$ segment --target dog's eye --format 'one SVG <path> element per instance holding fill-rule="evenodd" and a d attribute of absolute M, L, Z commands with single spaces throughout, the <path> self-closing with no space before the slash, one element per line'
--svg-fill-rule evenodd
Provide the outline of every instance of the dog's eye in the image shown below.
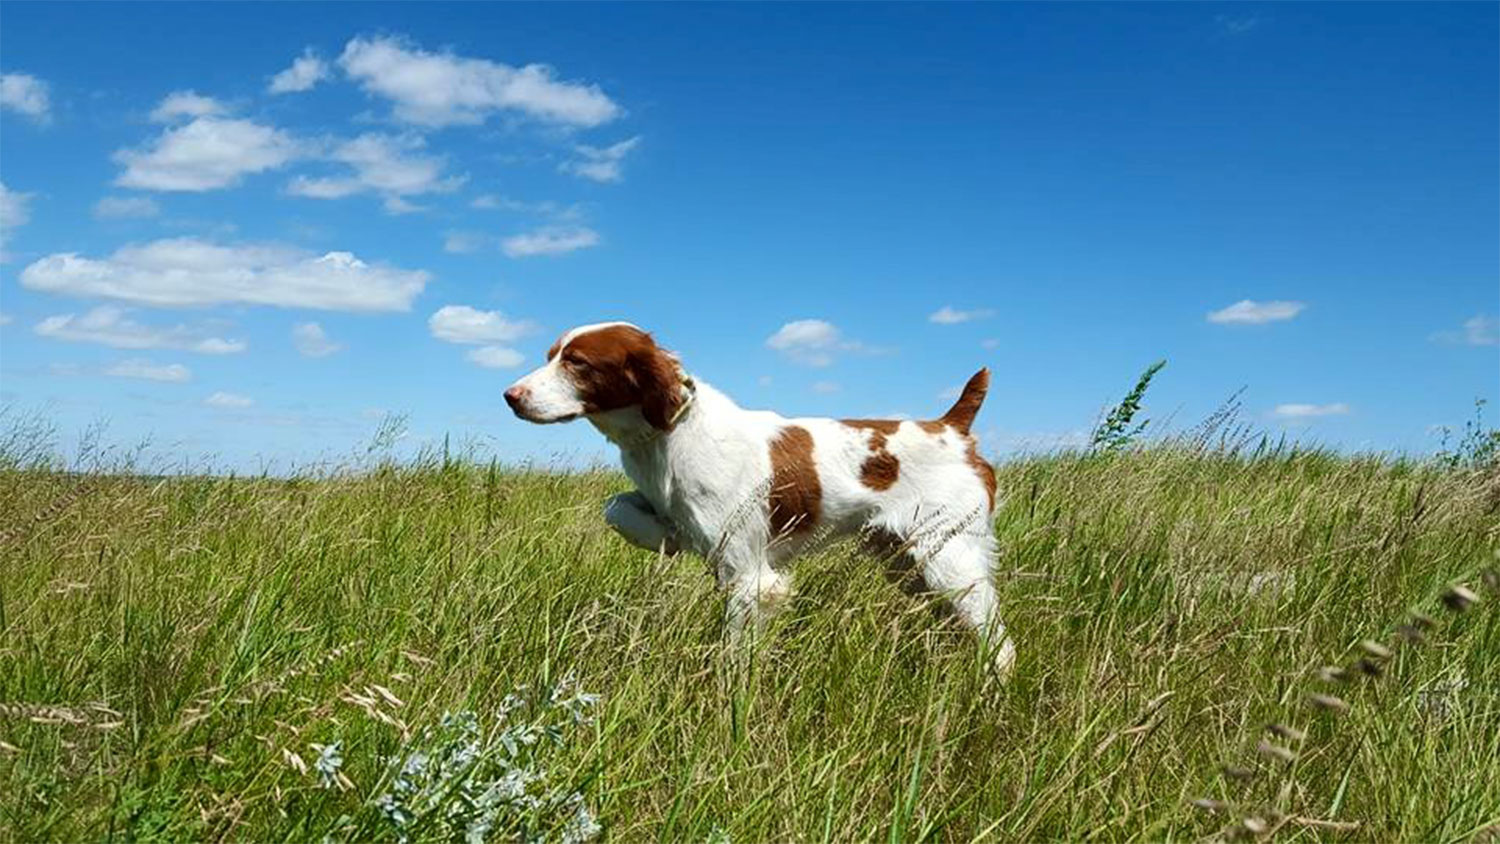
<path fill-rule="evenodd" d="M 582 357 L 572 350 L 567 350 L 562 353 L 561 358 L 563 364 L 570 366 L 581 366 L 585 363 Z"/>

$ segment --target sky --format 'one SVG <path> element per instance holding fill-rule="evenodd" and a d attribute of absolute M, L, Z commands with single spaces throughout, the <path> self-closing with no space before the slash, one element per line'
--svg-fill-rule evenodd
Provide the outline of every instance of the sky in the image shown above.
<path fill-rule="evenodd" d="M 749 406 L 795 415 L 936 417 L 981 365 L 995 378 L 976 428 L 992 457 L 1076 445 L 1149 363 L 1165 358 L 1144 410 L 1161 427 L 1188 429 L 1242 388 L 1242 421 L 1271 433 L 1350 450 L 1426 454 L 1500 389 L 1500 8 L 1493 4 L 958 4 L 954 5 L 88 4 L 6 4 L 0 37 L 0 397 L 7 419 L 47 418 L 66 453 L 94 431 L 121 447 L 145 443 L 152 462 L 239 471 L 282 471 L 363 453 L 383 420 L 400 417 L 401 449 L 456 442 L 506 461 L 577 464 L 609 457 L 589 425 L 530 426 L 511 417 L 500 395 L 569 326 L 622 318 L 648 329 L 696 375 Z"/>

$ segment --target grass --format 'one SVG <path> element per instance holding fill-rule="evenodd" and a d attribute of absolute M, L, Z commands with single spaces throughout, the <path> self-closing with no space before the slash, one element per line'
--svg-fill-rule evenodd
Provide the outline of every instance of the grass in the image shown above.
<path fill-rule="evenodd" d="M 590 837 L 577 812 L 595 817 L 606 840 L 750 841 L 1193 840 L 1261 826 L 1279 840 L 1469 841 L 1500 822 L 1500 598 L 1478 580 L 1500 542 L 1500 475 L 1293 449 L 1235 457 L 1160 446 L 1111 454 L 1039 456 L 1000 465 L 1000 595 L 1020 652 L 1014 680 L 1003 688 L 986 679 L 969 636 L 885 582 L 873 560 L 837 545 L 798 564 L 798 595 L 744 664 L 721 641 L 722 602 L 702 561 L 660 558 L 628 547 L 605 528 L 598 508 L 627 482 L 611 472 L 559 474 L 441 461 L 292 479 L 83 475 L 54 471 L 34 459 L 0 473 L 0 841 L 447 840 L 463 833 L 444 813 L 469 818 L 524 770 L 536 777 L 522 801 L 491 815 L 494 836 Z M 396 825 L 382 799 L 409 773 L 408 825 Z M 1319 681 L 1321 666 L 1354 666 L 1362 656 L 1382 676 Z M 1480 600 L 1461 615 L 1443 607 L 1445 589 L 1462 580 Z M 1422 644 L 1401 640 L 1396 630 L 1417 611 L 1433 619 Z M 1307 706 L 1310 692 L 1339 697 L 1348 714 Z M 567 677 L 577 686 L 560 704 L 546 692 Z M 1389 658 L 1360 650 L 1366 638 L 1392 648 Z"/>

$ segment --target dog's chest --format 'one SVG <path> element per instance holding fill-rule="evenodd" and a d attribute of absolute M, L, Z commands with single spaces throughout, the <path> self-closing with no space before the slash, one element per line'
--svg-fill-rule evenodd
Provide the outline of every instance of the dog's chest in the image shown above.
<path fill-rule="evenodd" d="M 695 461 L 689 466 L 675 465 L 681 461 L 669 461 L 663 450 L 653 449 L 648 452 L 622 454 L 622 464 L 626 473 L 660 516 L 669 521 L 693 549 L 703 553 L 721 539 L 725 532 L 733 529 L 734 491 L 753 488 L 753 480 L 747 488 L 744 470 L 730 466 L 718 468 Z M 755 502 L 744 501 L 738 503 L 758 513 Z M 746 512 L 745 517 L 755 519 L 755 513 Z"/>

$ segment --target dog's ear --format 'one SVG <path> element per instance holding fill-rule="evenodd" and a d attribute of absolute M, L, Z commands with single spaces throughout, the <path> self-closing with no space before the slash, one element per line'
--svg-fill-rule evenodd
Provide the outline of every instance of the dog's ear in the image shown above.
<path fill-rule="evenodd" d="M 642 415 L 649 424 L 660 431 L 669 431 L 682 402 L 680 369 L 674 356 L 653 344 L 631 354 L 630 368 L 640 394 Z"/>

